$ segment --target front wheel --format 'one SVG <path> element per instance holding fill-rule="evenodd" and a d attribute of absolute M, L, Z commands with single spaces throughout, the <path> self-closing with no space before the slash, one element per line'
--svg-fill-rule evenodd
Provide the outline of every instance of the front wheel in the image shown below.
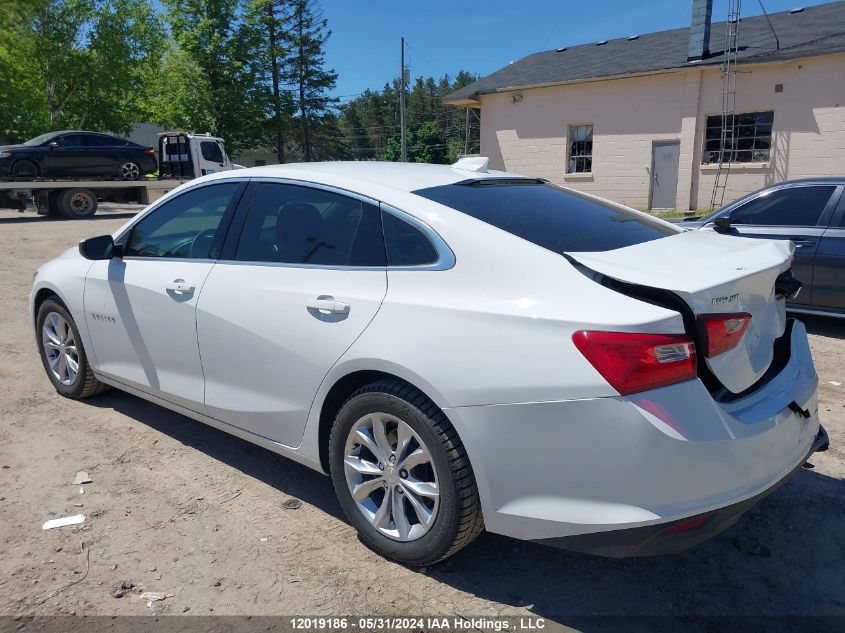
<path fill-rule="evenodd" d="M 95 377 L 89 365 L 78 329 L 71 315 L 64 305 L 52 297 L 44 301 L 39 308 L 36 319 L 38 350 L 46 373 L 57 392 L 63 396 L 75 399 L 82 399 L 105 390 L 106 386 Z"/>
<path fill-rule="evenodd" d="M 473 541 L 484 528 L 475 478 L 463 445 L 445 415 L 421 392 L 399 380 L 384 380 L 363 387 L 349 397 L 338 414 L 330 436 L 329 459 L 334 488 L 344 512 L 364 543 L 379 554 L 409 565 L 429 565 L 450 556 Z"/>
<path fill-rule="evenodd" d="M 33 179 L 39 177 L 39 170 L 37 165 L 33 162 L 29 160 L 19 160 L 12 165 L 11 173 L 14 179 L 25 180 Z"/>

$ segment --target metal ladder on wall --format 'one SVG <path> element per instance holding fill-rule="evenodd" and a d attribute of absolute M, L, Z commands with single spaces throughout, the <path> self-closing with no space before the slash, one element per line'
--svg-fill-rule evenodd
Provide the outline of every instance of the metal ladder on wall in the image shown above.
<path fill-rule="evenodd" d="M 717 167 L 710 205 L 711 210 L 722 206 L 731 164 L 736 158 L 736 145 L 735 141 L 736 125 L 735 119 L 737 59 L 738 49 L 738 33 L 741 10 L 741 0 L 728 0 L 728 15 L 725 32 L 725 42 L 723 52 L 722 75 L 722 122 Z"/>

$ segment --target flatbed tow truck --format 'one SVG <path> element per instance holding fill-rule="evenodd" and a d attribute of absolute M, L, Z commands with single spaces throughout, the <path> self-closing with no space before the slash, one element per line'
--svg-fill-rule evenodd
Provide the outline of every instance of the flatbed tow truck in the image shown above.
<path fill-rule="evenodd" d="M 99 201 L 132 202 L 147 205 L 189 180 L 206 174 L 238 168 L 228 157 L 222 140 L 208 135 L 197 135 L 180 132 L 159 133 L 159 177 L 155 179 L 129 180 L 37 179 L 27 181 L 5 180 L 0 182 L 0 207 L 17 209 L 22 212 L 32 210 L 40 214 L 71 219 L 84 219 L 92 217 L 96 213 Z"/>

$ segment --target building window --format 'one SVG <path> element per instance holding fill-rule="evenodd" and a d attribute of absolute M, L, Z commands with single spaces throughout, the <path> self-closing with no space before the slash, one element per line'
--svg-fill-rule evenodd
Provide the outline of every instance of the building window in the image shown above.
<path fill-rule="evenodd" d="M 729 115 L 723 158 L 722 162 L 741 163 L 766 162 L 770 161 L 770 152 L 773 122 L 773 111 L 764 111 Z M 719 115 L 707 116 L 704 150 L 702 156 L 702 164 L 719 163 L 723 116 Z"/>
<path fill-rule="evenodd" d="M 567 173 L 590 173 L 592 169 L 593 125 L 569 126 L 569 156 L 568 160 Z"/>

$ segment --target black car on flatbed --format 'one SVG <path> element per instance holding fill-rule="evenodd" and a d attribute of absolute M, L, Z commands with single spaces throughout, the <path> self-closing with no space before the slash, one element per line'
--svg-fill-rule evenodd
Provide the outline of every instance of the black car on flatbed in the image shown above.
<path fill-rule="evenodd" d="M 0 178 L 16 180 L 31 180 L 39 178 L 104 178 L 128 180 L 139 180 L 146 174 L 156 172 L 158 167 L 154 149 L 110 134 L 78 130 L 52 132 L 44 134 L 17 145 L 0 146 Z"/>

